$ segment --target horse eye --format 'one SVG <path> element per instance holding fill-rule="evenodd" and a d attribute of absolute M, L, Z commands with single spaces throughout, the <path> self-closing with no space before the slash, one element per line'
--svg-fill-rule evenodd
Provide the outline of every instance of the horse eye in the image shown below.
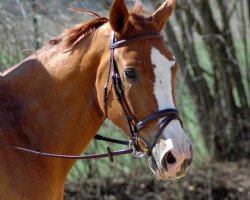
<path fill-rule="evenodd" d="M 130 79 L 136 79 L 137 77 L 136 71 L 132 69 L 125 69 L 125 76 Z"/>

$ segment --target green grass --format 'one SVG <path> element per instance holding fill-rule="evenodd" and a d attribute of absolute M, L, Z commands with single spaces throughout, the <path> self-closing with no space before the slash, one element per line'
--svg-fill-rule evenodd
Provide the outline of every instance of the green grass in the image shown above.
<path fill-rule="evenodd" d="M 0 55 L 0 71 L 1 71 L 13 66 L 14 65 L 24 59 L 24 55 L 22 53 L 16 54 L 18 55 L 13 55 L 9 53 L 3 53 L 1 54 Z"/>

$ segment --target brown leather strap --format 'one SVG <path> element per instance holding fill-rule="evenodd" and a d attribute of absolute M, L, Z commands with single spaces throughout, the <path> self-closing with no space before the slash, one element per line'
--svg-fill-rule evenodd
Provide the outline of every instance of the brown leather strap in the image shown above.
<path fill-rule="evenodd" d="M 144 35 L 135 37 L 135 38 L 126 39 L 120 40 L 111 44 L 110 47 L 110 49 L 113 49 L 118 48 L 124 45 L 127 45 L 128 44 L 137 42 L 145 40 L 154 39 L 160 39 L 158 38 L 162 39 L 163 37 L 163 35 L 158 33 L 152 33 L 150 34 Z"/>
<path fill-rule="evenodd" d="M 179 119 L 179 114 L 177 110 L 175 109 L 165 109 L 160 111 L 159 111 L 145 117 L 136 124 L 136 128 L 138 132 L 139 131 L 144 127 L 158 119 L 162 118 L 166 118 L 168 116 L 174 116 Z"/>
<path fill-rule="evenodd" d="M 107 147 L 107 149 L 108 153 L 99 154 L 83 155 L 67 155 L 50 153 L 33 150 L 25 148 L 12 145 L 1 142 L 0 141 L 0 145 L 10 149 L 13 149 L 22 152 L 27 153 L 41 157 L 51 158 L 66 159 L 72 159 L 77 160 L 75 159 L 82 160 L 97 159 L 102 158 L 106 158 L 108 157 L 113 163 L 113 157 L 126 154 L 131 154 L 133 150 L 131 149 L 119 150 L 115 151 L 111 151 L 109 147 Z"/>

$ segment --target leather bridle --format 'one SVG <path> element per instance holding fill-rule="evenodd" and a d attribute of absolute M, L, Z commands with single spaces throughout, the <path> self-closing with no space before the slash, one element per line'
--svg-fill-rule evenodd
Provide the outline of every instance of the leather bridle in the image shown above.
<path fill-rule="evenodd" d="M 110 63 L 108 73 L 108 77 L 103 91 L 104 95 L 103 99 L 104 103 L 104 108 L 106 116 L 108 117 L 107 112 L 108 88 L 110 80 L 110 75 L 112 78 L 112 84 L 117 99 L 125 116 L 126 123 L 130 134 L 130 138 L 129 147 L 133 150 L 132 154 L 136 157 L 143 157 L 146 153 L 150 156 L 153 148 L 161 135 L 164 129 L 172 120 L 179 120 L 182 125 L 181 119 L 180 121 L 178 110 L 174 109 L 165 109 L 151 114 L 138 121 L 134 115 L 133 115 L 131 110 L 128 105 L 125 98 L 117 65 L 114 56 L 114 50 L 118 48 L 122 47 L 128 44 L 145 40 L 159 39 L 163 38 L 162 34 L 157 33 L 153 33 L 137 37 L 131 38 L 127 40 L 122 40 L 116 41 L 115 32 L 112 32 L 110 42 Z M 149 124 L 156 121 L 156 120 L 160 120 L 157 125 L 157 126 L 161 127 L 151 142 L 147 142 L 140 137 L 138 133 Z M 143 149 L 140 147 L 143 146 Z"/>
<path fill-rule="evenodd" d="M 114 49 L 122 47 L 128 44 L 145 40 L 160 39 L 164 37 L 158 33 L 153 33 L 132 38 L 126 40 L 122 40 L 116 41 L 115 33 L 112 31 L 110 42 L 110 62 L 108 71 L 108 75 L 106 83 L 104 87 L 103 94 L 104 108 L 106 116 L 108 119 L 107 110 L 108 92 L 108 88 L 111 76 L 112 80 L 112 85 L 117 99 L 125 116 L 126 123 L 130 134 L 130 141 L 128 142 L 105 137 L 98 135 L 95 136 L 95 139 L 123 145 L 128 145 L 130 148 L 123 150 L 113 151 L 107 146 L 107 153 L 86 155 L 79 156 L 48 153 L 29 149 L 5 143 L 0 140 L 0 145 L 4 147 L 23 152 L 35 155 L 42 157 L 47 157 L 67 159 L 94 159 L 108 157 L 110 158 L 111 162 L 113 162 L 113 157 L 125 154 L 130 154 L 131 152 L 134 157 L 141 157 L 147 154 L 150 156 L 152 152 L 152 150 L 163 131 L 169 123 L 173 120 L 179 120 L 182 125 L 182 123 L 179 117 L 179 112 L 175 109 L 165 109 L 151 114 L 147 116 L 140 120 L 136 119 L 128 105 L 125 98 L 117 65 L 115 61 L 114 54 Z M 151 123 L 158 121 L 157 126 L 159 127 L 159 131 L 156 134 L 151 142 L 147 142 L 139 136 L 139 132 L 144 128 Z"/>

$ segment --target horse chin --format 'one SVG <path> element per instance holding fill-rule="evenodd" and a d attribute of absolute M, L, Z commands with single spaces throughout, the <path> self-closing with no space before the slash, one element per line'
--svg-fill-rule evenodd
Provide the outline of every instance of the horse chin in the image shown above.
<path fill-rule="evenodd" d="M 164 180 L 171 179 L 167 176 L 167 172 L 160 166 L 159 167 L 154 157 L 152 155 L 148 158 L 150 159 L 148 160 L 150 168 L 154 175 L 156 179 L 160 180 Z"/>

